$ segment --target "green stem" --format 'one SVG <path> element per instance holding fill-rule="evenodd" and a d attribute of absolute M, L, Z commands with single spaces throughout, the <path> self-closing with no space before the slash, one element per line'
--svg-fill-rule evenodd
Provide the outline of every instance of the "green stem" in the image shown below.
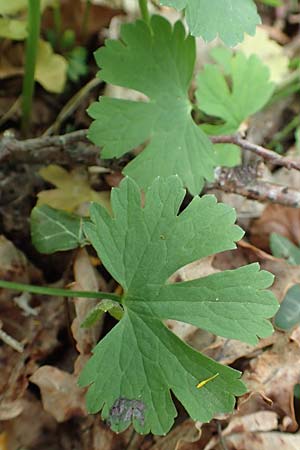
<path fill-rule="evenodd" d="M 53 288 L 41 286 L 18 283 L 0 280 L 0 288 L 5 288 L 18 291 L 31 293 L 36 294 L 55 296 L 72 297 L 90 298 L 97 299 L 95 298 L 104 299 L 110 299 L 121 303 L 121 297 L 117 294 L 101 292 L 92 291 L 76 291 L 65 289 L 57 288 Z"/>
<path fill-rule="evenodd" d="M 148 8 L 147 0 L 139 0 L 139 6 L 142 18 L 149 26 L 150 24 L 150 16 Z"/>
<path fill-rule="evenodd" d="M 59 48 L 60 44 L 61 33 L 62 27 L 62 23 L 61 12 L 60 1 L 56 1 L 54 5 L 53 6 L 53 16 L 55 32 L 55 46 Z"/>
<path fill-rule="evenodd" d="M 300 116 L 297 115 L 280 131 L 276 133 L 274 137 L 268 146 L 272 149 L 274 149 L 278 143 L 284 139 L 294 130 L 300 125 Z"/>
<path fill-rule="evenodd" d="M 88 25 L 90 13 L 91 5 L 91 0 L 86 0 L 85 9 L 82 22 L 81 35 L 82 39 L 85 40 L 87 36 L 88 32 Z"/>
<path fill-rule="evenodd" d="M 23 134 L 27 135 L 30 121 L 34 88 L 34 79 L 38 46 L 40 31 L 40 22 L 41 18 L 40 7 L 40 0 L 28 0 L 28 36 L 26 41 L 25 62 L 25 66 L 24 68 L 25 72 L 23 81 L 22 96 L 22 130 Z"/>

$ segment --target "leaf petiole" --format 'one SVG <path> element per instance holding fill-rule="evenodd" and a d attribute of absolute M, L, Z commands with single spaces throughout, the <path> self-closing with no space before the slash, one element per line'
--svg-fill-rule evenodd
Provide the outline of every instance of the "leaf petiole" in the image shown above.
<path fill-rule="evenodd" d="M 139 6 L 142 18 L 147 24 L 148 25 L 150 26 L 150 16 L 147 3 L 147 0 L 139 0 Z"/>
<path fill-rule="evenodd" d="M 36 294 L 56 296 L 70 297 L 93 298 L 106 299 L 110 299 L 121 303 L 121 297 L 117 294 L 101 292 L 91 291 L 75 291 L 67 289 L 57 288 L 53 288 L 42 286 L 32 285 L 1 280 L 0 281 L 0 288 L 3 288 Z"/>

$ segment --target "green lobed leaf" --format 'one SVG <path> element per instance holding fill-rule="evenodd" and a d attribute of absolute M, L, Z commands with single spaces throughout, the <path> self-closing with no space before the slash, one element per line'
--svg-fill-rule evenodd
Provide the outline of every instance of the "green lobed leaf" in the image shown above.
<path fill-rule="evenodd" d="M 239 128 L 243 121 L 253 114 L 260 110 L 265 105 L 272 95 L 274 88 L 274 84 L 270 82 L 270 78 L 269 70 L 257 56 L 253 55 L 248 58 L 242 53 L 238 53 L 234 56 L 229 49 L 219 47 L 212 50 L 211 54 L 218 64 L 209 64 L 205 66 L 204 70 L 199 73 L 197 81 L 198 87 L 196 93 L 199 108 L 207 114 L 218 118 L 223 123 L 213 125 L 205 124 L 200 127 L 209 134 L 219 135 L 235 133 Z M 240 150 L 237 146 L 230 144 L 217 144 L 215 147 L 217 164 L 223 166 L 234 166 L 240 164 Z"/>
<path fill-rule="evenodd" d="M 216 48 L 211 53 L 213 57 L 220 65 L 210 64 L 205 66 L 204 70 L 199 73 L 197 80 L 198 87 L 196 93 L 199 108 L 207 114 L 221 119 L 223 123 L 220 125 L 205 125 L 203 129 L 210 134 L 228 134 L 236 132 L 244 120 L 261 109 L 269 100 L 274 90 L 274 85 L 270 80 L 270 75 L 269 70 L 255 54 L 247 58 L 241 51 L 232 56 L 230 49 L 222 48 Z M 229 75 L 231 83 L 229 85 L 226 79 Z"/>
<path fill-rule="evenodd" d="M 200 36 L 207 42 L 211 41 L 218 36 L 227 46 L 234 46 L 244 40 L 244 33 L 254 35 L 256 27 L 261 21 L 257 11 L 256 6 L 253 0 L 160 0 L 161 5 L 171 6 L 178 10 L 185 10 L 187 23 L 189 27 L 190 31 L 193 36 Z"/>
<path fill-rule="evenodd" d="M 98 102 L 91 105 L 88 112 L 94 120 L 87 135 L 95 144 L 103 147 L 101 156 L 105 158 L 119 157 L 123 154 L 146 142 L 146 148 L 125 168 L 124 173 L 134 178 L 141 187 L 148 187 L 156 176 L 179 175 L 192 194 L 198 194 L 203 186 L 204 179 L 213 180 L 214 156 L 213 146 L 207 136 L 194 122 L 191 116 L 191 106 L 188 96 L 188 90 L 193 73 L 195 58 L 195 42 L 191 35 L 187 37 L 182 22 L 177 22 L 173 27 L 166 19 L 154 15 L 151 19 L 151 31 L 145 22 L 139 21 L 122 26 L 120 41 L 108 40 L 105 46 L 99 49 L 95 54 L 97 62 L 101 69 L 100 75 L 103 80 L 112 84 L 136 90 L 143 93 L 149 97 L 149 101 L 139 102 L 104 97 Z"/>
<path fill-rule="evenodd" d="M 291 329 L 295 325 L 300 323 L 300 285 L 293 285 L 287 292 L 285 296 L 275 317 L 275 323 L 276 327 L 286 330 Z"/>
<path fill-rule="evenodd" d="M 86 244 L 87 242 L 83 233 L 83 224 L 89 220 L 60 210 L 58 210 L 45 205 L 34 207 L 31 213 L 30 223 L 31 227 L 31 236 L 33 244 L 39 252 L 49 254 L 58 251 L 70 250 Z"/>
<path fill-rule="evenodd" d="M 270 246 L 272 253 L 275 257 L 286 259 L 289 264 L 294 265 L 300 265 L 300 248 L 294 244 L 287 238 L 276 233 L 271 233 L 270 240 Z"/>
<path fill-rule="evenodd" d="M 218 204 L 214 196 L 195 197 L 185 210 L 179 211 L 185 192 L 178 177 L 174 176 L 166 179 L 157 178 L 145 193 L 145 206 L 141 207 L 141 195 L 137 184 L 130 178 L 124 179 L 118 189 L 113 189 L 111 200 L 113 217 L 100 205 L 91 205 L 91 222 L 83 226 L 87 235 L 106 268 L 123 287 L 124 293 L 122 300 L 124 315 L 120 321 L 96 346 L 80 377 L 80 386 L 90 385 L 87 397 L 88 411 L 95 413 L 102 410 L 102 417 L 108 420 L 113 430 L 121 432 L 132 423 L 137 431 L 143 433 L 165 434 L 172 426 L 176 411 L 171 396 L 171 390 L 194 420 L 208 421 L 217 413 L 231 411 L 235 401 L 234 396 L 245 392 L 245 387 L 239 379 L 241 373 L 221 365 L 191 348 L 171 332 L 163 323 L 164 319 L 171 318 L 190 323 L 226 337 L 240 339 L 253 344 L 257 342 L 257 336 L 268 336 L 273 330 L 267 319 L 277 311 L 277 303 L 272 293 L 264 290 L 272 283 L 273 276 L 265 271 L 260 271 L 257 263 L 239 269 L 211 275 L 197 280 L 174 284 L 168 282 L 169 277 L 179 268 L 191 262 L 215 253 L 235 248 L 235 244 L 244 234 L 235 223 L 235 211 L 226 204 Z M 199 390 L 196 385 L 210 378 Z"/>

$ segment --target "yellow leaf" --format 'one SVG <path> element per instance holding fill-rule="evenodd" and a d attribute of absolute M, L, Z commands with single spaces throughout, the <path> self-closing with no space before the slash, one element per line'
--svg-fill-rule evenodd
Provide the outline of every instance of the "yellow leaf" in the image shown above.
<path fill-rule="evenodd" d="M 237 49 L 242 51 L 246 56 L 250 56 L 251 54 L 255 54 L 261 58 L 264 63 L 268 66 L 270 70 L 271 80 L 278 83 L 284 80 L 288 73 L 289 59 L 284 53 L 284 48 L 274 41 L 275 40 L 270 39 L 268 33 L 264 28 L 258 27 L 255 36 L 246 35 L 243 43 L 238 46 Z"/>
<path fill-rule="evenodd" d="M 20 12 L 21 11 L 25 11 L 28 7 L 28 0 L 0 0 L 0 15 L 13 15 Z M 54 0 L 42 0 L 41 5 L 41 11 L 42 11 L 48 6 L 49 6 L 54 3 Z"/>
<path fill-rule="evenodd" d="M 50 165 L 38 171 L 42 178 L 56 186 L 56 189 L 53 189 L 42 191 L 38 194 L 38 205 L 46 204 L 54 208 L 61 209 L 71 212 L 75 211 L 82 203 L 94 201 L 98 202 L 108 209 L 110 209 L 109 192 L 97 192 L 92 189 L 89 184 L 86 172 L 78 169 L 71 172 L 66 171 L 65 169 L 57 165 Z"/>
<path fill-rule="evenodd" d="M 15 40 L 23 40 L 26 38 L 27 34 L 27 25 L 26 21 L 22 20 L 13 19 L 0 17 L 0 37 Z"/>
<path fill-rule="evenodd" d="M 218 374 L 220 373 L 216 373 L 216 374 L 198 383 L 196 387 L 199 389 L 206 385 L 209 382 L 213 380 L 220 375 Z"/>
<path fill-rule="evenodd" d="M 35 74 L 35 78 L 47 91 L 55 93 L 61 93 L 64 89 L 65 84 L 66 80 L 67 66 L 68 65 L 66 59 L 62 56 L 54 53 L 50 44 L 46 41 L 40 40 L 39 43 L 38 51 Z"/>

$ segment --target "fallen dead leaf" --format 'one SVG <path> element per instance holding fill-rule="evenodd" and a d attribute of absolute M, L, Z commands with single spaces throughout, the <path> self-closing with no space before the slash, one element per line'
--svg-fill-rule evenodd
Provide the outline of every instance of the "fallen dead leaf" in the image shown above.
<path fill-rule="evenodd" d="M 84 394 L 84 390 L 78 387 L 77 382 L 77 377 L 52 366 L 45 365 L 41 367 L 30 377 L 30 381 L 35 384 L 40 388 L 44 410 L 55 418 L 57 422 L 63 422 L 68 420 L 73 417 L 81 417 L 86 415 Z"/>
<path fill-rule="evenodd" d="M 212 450 L 219 447 L 221 439 L 226 443 L 228 437 L 232 435 L 239 434 L 244 435 L 244 433 L 258 433 L 275 430 L 278 428 L 278 418 L 276 413 L 271 411 L 259 411 L 248 415 L 242 416 L 238 414 L 233 416 L 230 421 L 227 427 L 218 434 L 218 436 L 213 436 L 212 438 L 206 446 L 204 450 Z"/>
<path fill-rule="evenodd" d="M 260 411 L 244 416 L 234 416 L 231 420 L 229 424 L 222 433 L 223 436 L 228 436 L 235 433 L 252 432 L 263 432 L 275 430 L 278 428 L 278 417 L 276 413 L 272 411 Z"/>
<path fill-rule="evenodd" d="M 151 446 L 150 450 L 164 450 L 168 449 L 181 450 L 185 450 L 189 449 L 192 443 L 198 441 L 200 437 L 201 433 L 196 427 L 194 421 L 190 419 L 186 419 L 175 427 L 164 437 L 160 438 L 156 438 L 157 440 L 156 444 Z"/>
<path fill-rule="evenodd" d="M 23 402 L 23 409 L 22 413 L 12 420 L 6 420 L 1 423 L 1 427 L 6 435 L 6 450 L 28 449 L 39 448 L 57 448 L 51 446 L 51 442 L 49 442 L 49 437 L 55 438 L 56 424 L 53 418 L 43 410 L 41 402 L 31 394 L 27 392 L 24 397 Z M 46 442 L 48 443 L 49 447 L 41 447 L 41 444 Z"/>
<path fill-rule="evenodd" d="M 300 446 L 300 434 L 292 434 L 276 432 L 268 432 L 266 433 L 251 433 L 237 434 L 227 437 L 225 441 L 227 446 L 228 446 L 228 450 L 272 450 L 276 449 L 285 450 L 299 450 Z"/>
<path fill-rule="evenodd" d="M 98 202 L 109 209 L 109 192 L 97 192 L 92 189 L 88 181 L 87 172 L 75 168 L 72 172 L 68 172 L 58 165 L 49 165 L 49 166 L 42 168 L 39 172 L 43 179 L 51 183 L 56 186 L 56 189 L 45 190 L 38 193 L 38 205 L 46 204 L 54 208 L 65 210 L 71 212 L 75 211 L 82 203 L 94 201 Z"/>
<path fill-rule="evenodd" d="M 260 218 L 254 221 L 250 229 L 251 237 L 251 242 L 256 246 L 266 251 L 270 251 L 269 241 L 270 241 L 270 233 L 276 233 L 286 237 L 297 245 L 300 243 L 300 209 L 287 207 L 279 205 L 271 204 L 265 208 Z"/>
<path fill-rule="evenodd" d="M 250 361 L 249 367 L 243 375 L 243 379 L 250 391 L 261 392 L 273 402 L 272 406 L 272 410 L 276 412 L 282 420 L 281 429 L 285 431 L 295 431 L 298 427 L 294 409 L 294 386 L 300 382 L 300 367 L 299 363 L 300 355 L 300 348 L 297 342 L 285 334 L 282 333 L 275 343 L 271 348 Z"/>
<path fill-rule="evenodd" d="M 76 316 L 71 326 L 72 333 L 76 343 L 76 347 L 81 356 L 76 363 L 76 373 L 81 369 L 81 365 L 85 362 L 87 356 L 89 356 L 92 349 L 98 341 L 101 329 L 101 323 L 98 322 L 96 325 L 89 328 L 81 328 L 80 326 L 92 308 L 99 302 L 97 299 L 75 298 L 74 303 Z M 85 248 L 79 250 L 76 256 L 73 267 L 75 283 L 71 286 L 75 290 L 99 291 L 99 286 L 101 290 L 105 291 L 107 288 L 105 281 L 99 277 L 92 263 Z"/>

